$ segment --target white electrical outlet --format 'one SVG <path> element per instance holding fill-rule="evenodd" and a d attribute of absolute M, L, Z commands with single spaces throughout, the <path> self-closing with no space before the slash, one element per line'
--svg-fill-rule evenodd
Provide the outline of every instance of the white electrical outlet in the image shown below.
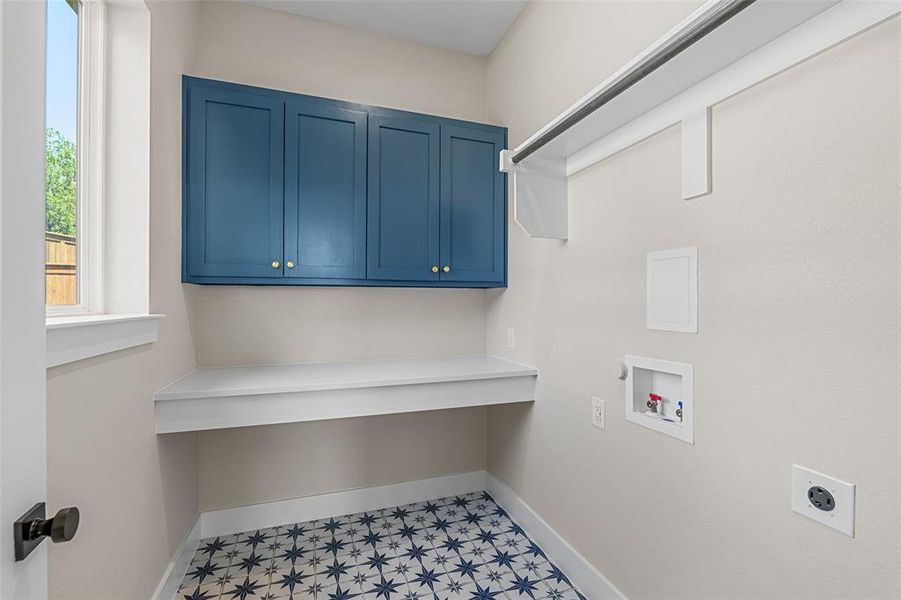
<path fill-rule="evenodd" d="M 605 400 L 596 397 L 592 397 L 592 425 L 601 429 L 605 429 L 606 413 Z"/>
<path fill-rule="evenodd" d="M 511 349 L 515 347 L 515 330 L 512 328 L 507 328 L 507 346 Z"/>
<path fill-rule="evenodd" d="M 792 509 L 798 513 L 835 529 L 854 538 L 855 502 L 855 485 L 833 478 L 821 473 L 792 464 Z"/>

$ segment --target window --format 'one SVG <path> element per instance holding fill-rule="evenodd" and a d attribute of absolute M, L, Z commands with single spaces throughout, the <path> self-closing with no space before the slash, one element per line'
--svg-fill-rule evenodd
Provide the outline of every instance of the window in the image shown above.
<path fill-rule="evenodd" d="M 46 213 L 45 236 L 45 278 L 47 311 L 54 315 L 101 313 L 99 274 L 100 229 L 96 217 L 101 209 L 100 186 L 93 183 L 100 180 L 92 175 L 92 169 L 99 171 L 102 158 L 97 147 L 100 139 L 97 106 L 101 97 L 97 68 L 102 64 L 97 55 L 99 44 L 99 4 L 91 0 L 46 0 L 46 68 L 45 193 Z"/>
<path fill-rule="evenodd" d="M 150 313 L 150 193 L 150 12 L 144 0 L 35 0 L 47 2 L 46 37 L 47 215 L 46 223 L 48 252 L 45 269 L 48 292 L 46 298 L 47 366 L 55 366 L 156 341 L 160 315 Z M 68 278 L 63 284 L 52 280 Z"/>

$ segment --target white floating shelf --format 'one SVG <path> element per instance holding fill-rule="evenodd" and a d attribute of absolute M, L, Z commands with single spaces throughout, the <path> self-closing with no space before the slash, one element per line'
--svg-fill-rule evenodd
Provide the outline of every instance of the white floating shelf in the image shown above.
<path fill-rule="evenodd" d="M 642 61 L 690 29 L 722 5 L 722 0 L 711 0 L 515 149 L 501 152 L 500 169 L 512 174 L 515 220 L 531 237 L 564 239 L 568 237 L 567 184 L 568 177 L 673 125 L 682 124 L 682 198 L 687 199 L 710 192 L 710 107 L 855 35 L 901 12 L 901 2 L 870 0 L 758 0 L 514 166 L 511 158 L 547 131 L 594 100 Z"/>
<path fill-rule="evenodd" d="M 199 369 L 154 394 L 157 434 L 293 422 L 298 422 L 525 402 L 533 402 L 537 369 L 488 355 L 468 355 L 447 357 L 320 363 L 311 363 Z"/>

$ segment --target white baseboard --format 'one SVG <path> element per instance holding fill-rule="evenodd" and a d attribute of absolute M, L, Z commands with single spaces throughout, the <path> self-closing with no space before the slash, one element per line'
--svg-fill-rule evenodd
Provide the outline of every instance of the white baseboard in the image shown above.
<path fill-rule="evenodd" d="M 591 600 L 625 600 L 625 596 L 552 528 L 504 483 L 484 471 L 469 472 L 401 483 L 322 494 L 314 496 L 205 512 L 200 515 L 178 549 L 151 600 L 169 600 L 173 599 L 199 541 L 206 538 L 271 527 L 284 524 L 326 518 L 450 496 L 487 490 L 504 509 L 569 577 L 572 583 Z"/>
<path fill-rule="evenodd" d="M 199 514 L 177 549 L 151 599 L 152 600 L 170 600 L 175 598 L 180 584 L 185 574 L 201 538 L 201 517 Z"/>
<path fill-rule="evenodd" d="M 206 538 L 259 529 L 285 524 L 367 511 L 454 495 L 458 495 L 485 490 L 487 474 L 483 471 L 469 472 L 407 482 L 317 495 L 313 496 L 206 512 L 201 514 L 201 526 L 202 538 Z"/>
<path fill-rule="evenodd" d="M 525 531 L 529 537 L 541 547 L 552 561 L 569 577 L 573 585 L 579 589 L 590 600 L 625 600 L 625 596 L 601 573 L 595 568 L 511 489 L 504 483 L 490 474 L 486 473 L 487 490 L 492 496 Z"/>

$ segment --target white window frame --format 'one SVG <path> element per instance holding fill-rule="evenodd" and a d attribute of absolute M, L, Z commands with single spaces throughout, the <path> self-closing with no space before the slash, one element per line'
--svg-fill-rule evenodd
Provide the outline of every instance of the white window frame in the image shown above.
<path fill-rule="evenodd" d="M 70 305 L 46 305 L 47 318 L 100 314 L 104 312 L 103 250 L 104 216 L 104 124 L 105 16 L 105 3 L 101 0 L 78 0 L 78 48 L 76 162 L 76 277 L 77 303 Z"/>
<path fill-rule="evenodd" d="M 150 208 L 150 61 L 151 41 L 150 12 L 145 0 L 80 0 L 79 29 L 79 68 L 77 154 L 77 258 L 79 301 L 78 305 L 47 307 L 46 325 L 47 367 L 51 367 L 156 342 L 161 315 L 150 312 L 149 224 Z"/>

